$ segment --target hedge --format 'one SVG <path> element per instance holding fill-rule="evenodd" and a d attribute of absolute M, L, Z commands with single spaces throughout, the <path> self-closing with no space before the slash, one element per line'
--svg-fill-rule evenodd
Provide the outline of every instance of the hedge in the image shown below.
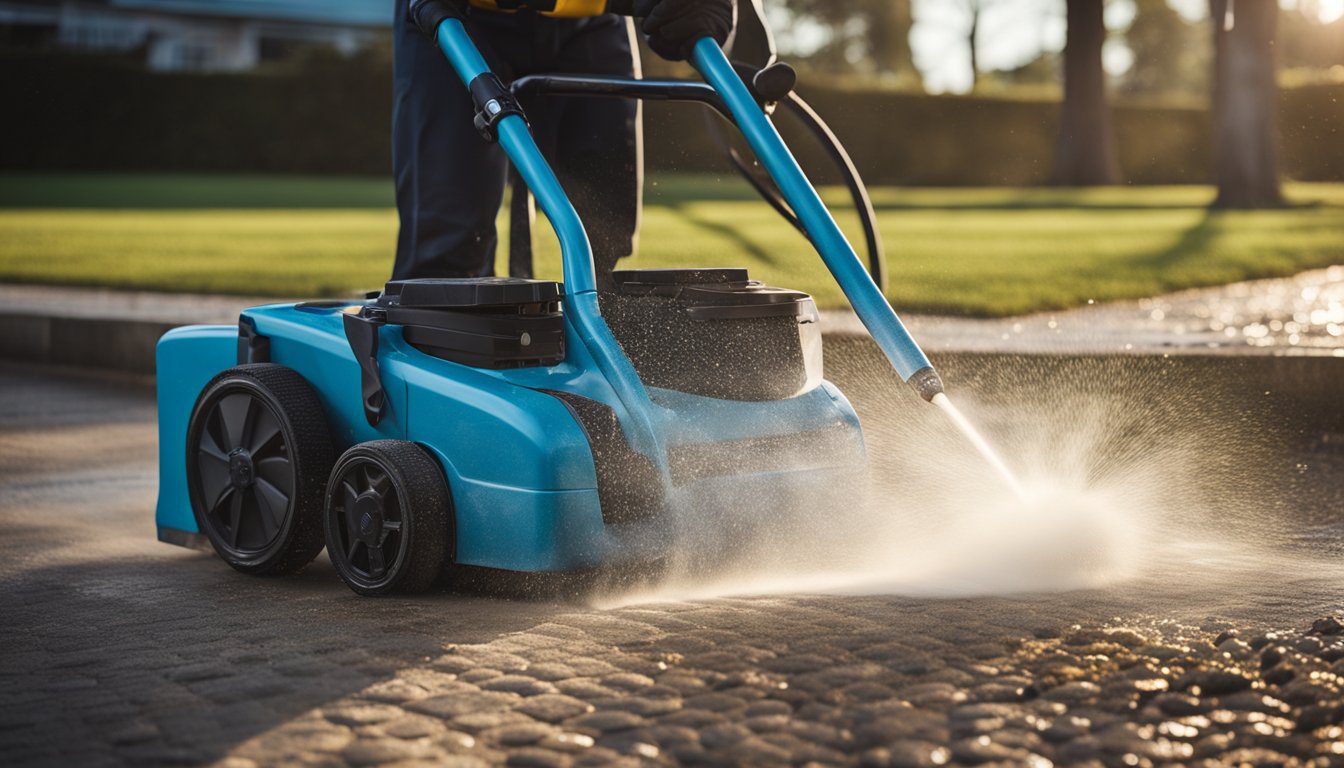
<path fill-rule="evenodd" d="M 0 60 L 0 101 L 11 106 L 0 125 L 0 169 L 67 171 L 178 171 L 385 174 L 389 166 L 390 73 L 385 65 L 329 62 L 319 70 L 254 74 L 152 74 L 125 62 L 85 57 L 10 58 Z M 925 185 L 1027 185 L 1043 183 L 1050 171 L 1059 104 L 1042 100 L 920 95 L 804 84 L 799 91 L 830 121 L 870 183 Z M 1183 183 L 1209 180 L 1209 114 L 1203 108 L 1123 104 L 1113 110 L 1124 179 L 1133 183 Z M 1344 180 L 1344 84 L 1301 86 L 1283 91 L 1281 114 L 1284 173 L 1300 180 Z M 646 109 L 647 165 L 656 170 L 717 171 L 726 166 L 706 133 L 700 106 L 652 103 Z M 811 167 L 819 156 L 817 150 L 781 120 L 803 162 Z"/>

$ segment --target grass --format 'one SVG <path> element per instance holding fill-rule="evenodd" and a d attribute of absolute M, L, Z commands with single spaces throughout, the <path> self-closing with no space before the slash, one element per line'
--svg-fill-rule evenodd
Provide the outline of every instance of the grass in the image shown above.
<path fill-rule="evenodd" d="M 1294 206 L 1274 211 L 1208 212 L 1211 190 L 1204 187 L 1112 188 L 1093 190 L 939 189 L 880 188 L 873 191 L 888 256 L 890 299 L 901 310 L 984 316 L 1002 316 L 1290 273 L 1344 262 L 1344 184 L 1292 184 L 1287 189 Z M 0 281 L 109 286 L 155 290 L 297 296 L 341 294 L 378 287 L 390 270 L 397 223 L 389 183 L 383 180 L 196 176 L 0 176 Z M 738 182 L 702 177 L 662 176 L 650 180 L 639 255 L 625 263 L 634 266 L 742 265 L 763 280 L 812 292 L 823 306 L 842 305 L 844 299 L 804 240 Z M 535 234 L 539 273 L 558 278 L 558 248 L 544 223 Z M 842 210 L 843 193 L 826 191 L 848 233 L 858 235 L 852 211 Z"/>

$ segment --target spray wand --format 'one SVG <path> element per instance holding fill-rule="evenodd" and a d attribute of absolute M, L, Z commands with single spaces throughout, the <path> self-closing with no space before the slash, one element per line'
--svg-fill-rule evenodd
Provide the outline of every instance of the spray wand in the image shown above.
<path fill-rule="evenodd" d="M 941 378 L 878 287 L 774 127 L 716 43 L 708 38 L 698 41 L 693 50 L 691 62 L 724 101 L 751 148 L 776 183 L 856 313 L 899 376 L 925 400 L 937 405 L 1021 499 L 1026 494 L 1013 473 L 978 431 L 945 394 Z"/>
<path fill-rule="evenodd" d="M 931 402 L 944 391 L 941 379 L 879 289 L 760 106 L 715 41 L 707 37 L 698 41 L 692 49 L 691 62 L 722 98 L 752 149 L 774 180 L 859 317 L 902 379 L 909 383 L 923 399 Z M 550 0 L 549 4 L 526 0 L 459 0 L 455 3 L 413 0 L 409 9 L 423 30 L 436 30 L 443 18 L 461 17 L 466 3 L 489 10 L 531 8 L 550 16 L 593 16 L 610 11 L 630 13 L 632 3 L 609 0 Z"/>
<path fill-rule="evenodd" d="M 924 399 L 931 402 L 944 391 L 942 381 L 926 356 L 881 292 L 776 130 L 716 43 L 706 37 L 694 46 L 691 61 L 707 82 L 719 93 L 756 156 L 773 178 L 856 313 L 896 371 Z"/>
<path fill-rule="evenodd" d="M 1021 497 L 1022 489 L 1008 468 L 945 394 L 942 380 L 876 284 L 759 104 L 715 41 L 708 37 L 700 39 L 692 48 L 691 63 L 718 94 L 760 162 L 766 168 L 858 316 L 900 377 L 926 401 L 937 404 Z M 411 0 L 410 11 L 420 27 L 437 35 L 444 19 L 461 19 L 467 2 L 493 10 L 504 10 L 501 0 Z M 626 5 L 608 0 L 550 0 L 545 8 L 540 3 L 533 9 L 552 16 L 592 16 Z M 533 7 L 533 0 L 511 0 L 510 9 Z M 485 70 L 484 62 L 468 61 L 465 70 Z M 452 59 L 453 48 L 445 45 L 445 51 Z"/>

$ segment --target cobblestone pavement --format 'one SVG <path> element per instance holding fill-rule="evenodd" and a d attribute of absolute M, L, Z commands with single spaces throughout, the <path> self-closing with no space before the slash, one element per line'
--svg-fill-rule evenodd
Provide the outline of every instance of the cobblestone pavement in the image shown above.
<path fill-rule="evenodd" d="M 6 764 L 445 765 L 932 765 L 1344 765 L 1344 628 L 1330 617 L 1344 609 L 1341 561 L 1293 555 L 1232 569 L 1212 587 L 1194 576 L 1204 564 L 1194 560 L 1117 586 L 1061 594 L 971 598 L 800 594 L 631 603 L 601 610 L 575 599 L 501 599 L 462 592 L 383 600 L 358 599 L 341 585 L 324 558 L 294 579 L 266 580 L 236 575 L 212 557 L 155 543 L 152 521 L 155 486 L 152 394 L 141 385 L 7 368 L 0 375 L 0 747 Z M 1321 506 L 1305 534 L 1337 543 L 1344 459 L 1315 447 L 1302 461 L 1325 466 L 1309 494 Z"/>

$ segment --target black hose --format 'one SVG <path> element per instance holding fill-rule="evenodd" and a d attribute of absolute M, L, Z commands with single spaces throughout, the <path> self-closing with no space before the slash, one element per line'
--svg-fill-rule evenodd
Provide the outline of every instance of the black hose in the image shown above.
<path fill-rule="evenodd" d="M 868 270 L 875 283 L 885 292 L 887 277 L 884 248 L 876 220 L 876 213 L 865 185 L 854 163 L 831 129 L 809 104 L 793 91 L 778 103 L 811 133 L 841 173 L 864 232 Z M 788 222 L 806 236 L 805 229 L 773 181 L 754 160 L 748 161 L 732 144 L 719 121 L 707 118 L 707 125 L 712 139 L 725 153 L 732 165 L 760 196 Z M 752 82 L 756 68 L 736 61 L 735 66 L 746 82 Z"/>
<path fill-rule="evenodd" d="M 887 285 L 887 277 L 884 248 L 877 225 L 876 214 L 871 198 L 857 168 L 841 143 L 821 117 L 797 93 L 790 93 L 788 100 L 781 103 L 789 108 L 796 118 L 806 125 L 841 170 L 863 228 L 868 255 L 869 272 L 875 283 L 885 292 Z"/>

